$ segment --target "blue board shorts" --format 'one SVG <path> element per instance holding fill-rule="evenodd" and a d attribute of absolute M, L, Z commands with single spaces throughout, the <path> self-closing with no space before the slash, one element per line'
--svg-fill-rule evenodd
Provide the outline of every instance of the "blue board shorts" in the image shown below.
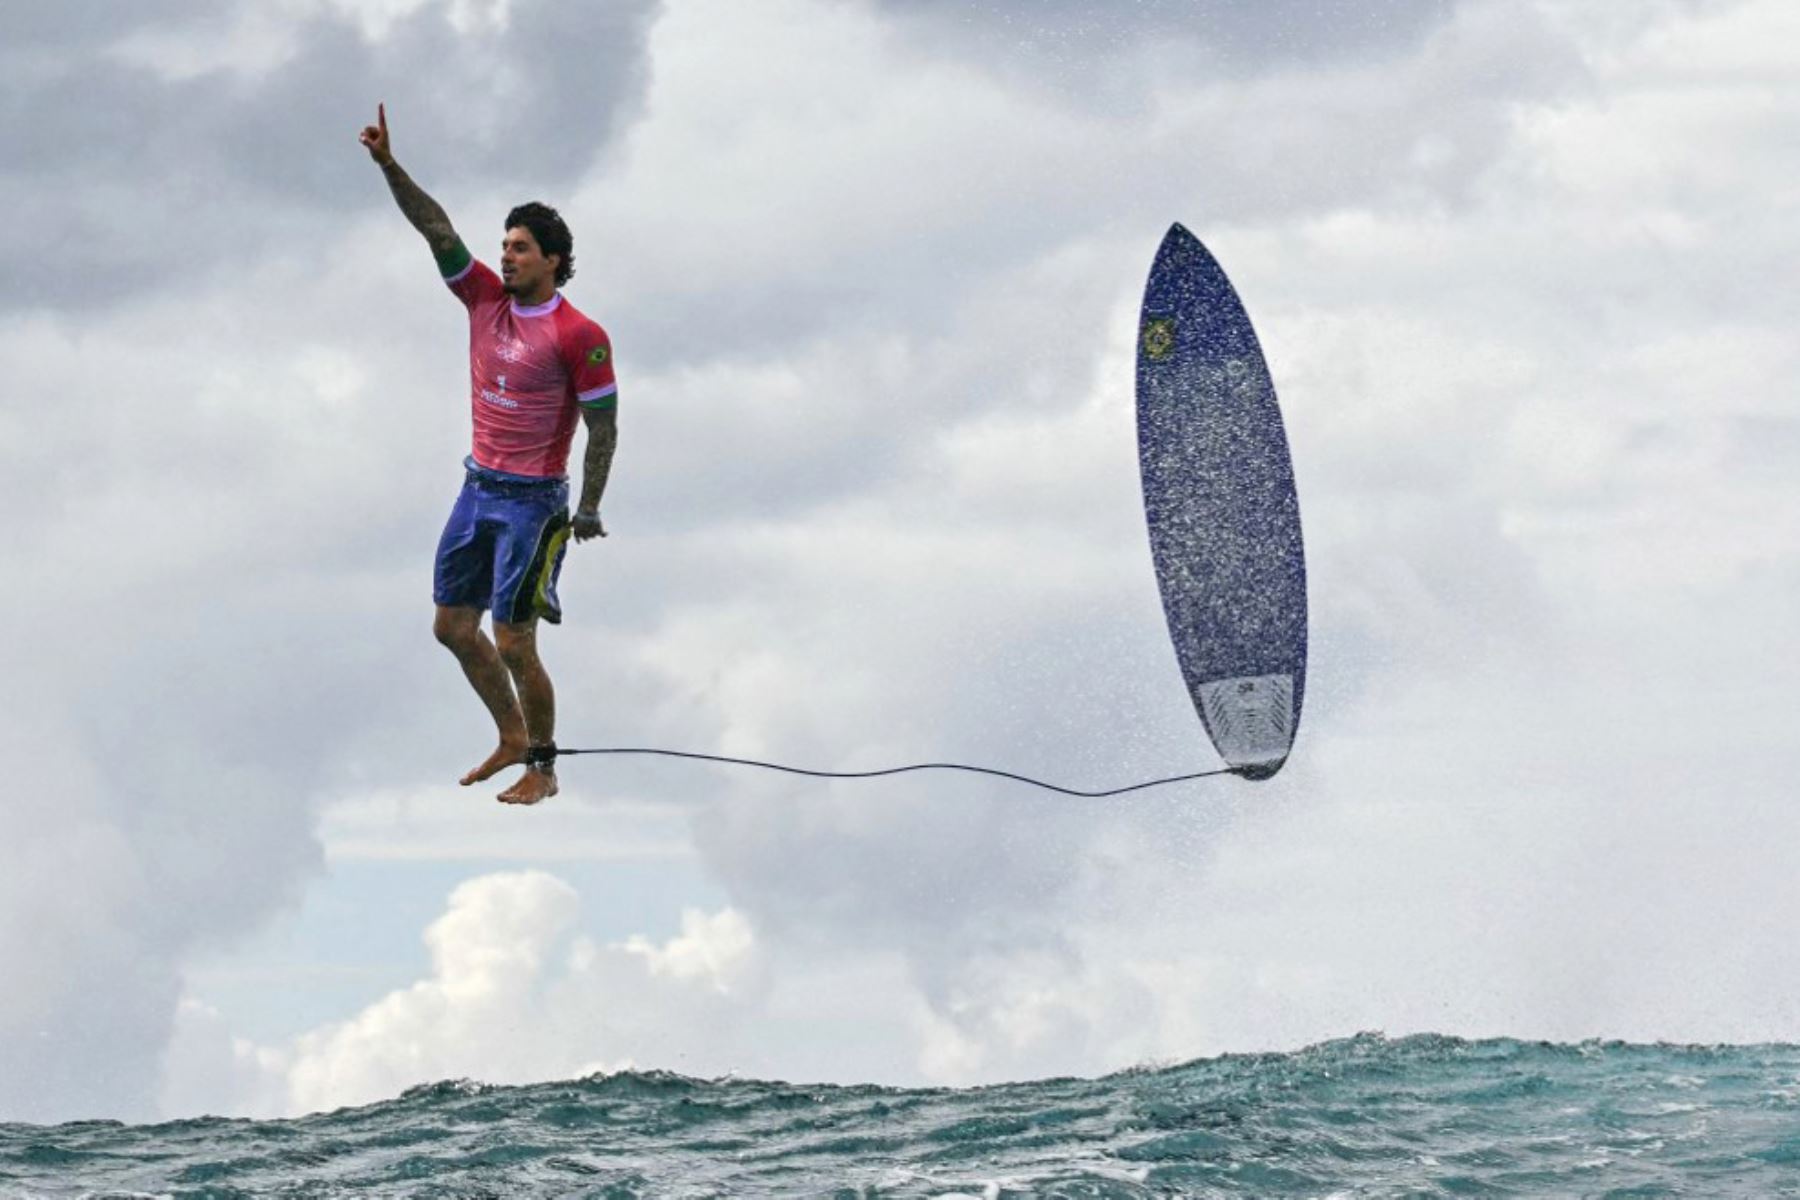
<path fill-rule="evenodd" d="M 463 486 L 447 522 L 437 550 L 434 577 L 434 601 L 442 606 L 490 609 L 497 621 L 519 624 L 540 617 L 554 624 L 562 620 L 556 585 L 570 534 L 567 481 L 560 478 L 533 480 L 491 472 L 470 463 Z"/>

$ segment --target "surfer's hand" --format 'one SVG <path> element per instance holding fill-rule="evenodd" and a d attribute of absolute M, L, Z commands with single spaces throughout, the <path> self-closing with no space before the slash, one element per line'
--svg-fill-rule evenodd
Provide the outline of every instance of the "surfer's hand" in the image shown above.
<path fill-rule="evenodd" d="M 360 135 L 360 142 L 368 149 L 372 159 L 379 165 L 384 167 L 393 161 L 388 131 L 385 119 L 385 104 L 378 104 L 378 124 L 364 127 Z"/>
<path fill-rule="evenodd" d="M 603 537 L 607 535 L 598 512 L 578 511 L 574 515 L 571 525 L 574 536 L 578 542 L 588 540 L 595 537 Z"/>

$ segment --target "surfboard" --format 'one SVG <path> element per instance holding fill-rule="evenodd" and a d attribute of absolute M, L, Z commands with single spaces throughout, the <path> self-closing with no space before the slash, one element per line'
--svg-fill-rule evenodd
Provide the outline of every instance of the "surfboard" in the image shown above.
<path fill-rule="evenodd" d="M 1152 557 L 1172 644 L 1197 713 L 1220 757 L 1246 779 L 1268 779 L 1278 771 L 1291 752 L 1304 700 L 1307 641 L 1305 568 L 1298 499 L 1288 443 L 1270 374 L 1246 310 L 1219 264 L 1193 234 L 1177 222 L 1162 240 L 1146 284 L 1139 328 L 1136 384 L 1139 461 Z"/>

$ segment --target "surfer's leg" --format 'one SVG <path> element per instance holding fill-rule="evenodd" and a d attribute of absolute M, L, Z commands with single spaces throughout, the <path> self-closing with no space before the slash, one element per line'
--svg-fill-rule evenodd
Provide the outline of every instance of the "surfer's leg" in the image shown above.
<path fill-rule="evenodd" d="M 488 778 L 507 767 L 523 762 L 530 743 L 525 722 L 511 676 L 496 647 L 480 627 L 482 609 L 438 605 L 433 629 L 439 641 L 454 653 L 469 682 L 495 721 L 499 736 L 498 748 L 482 763 L 467 773 L 459 781 L 465 786 Z"/>
<path fill-rule="evenodd" d="M 517 623 L 494 621 L 498 655 L 510 675 L 518 700 L 530 746 L 544 747 L 554 745 L 555 699 L 552 682 L 538 655 L 536 641 L 537 619 Z M 529 766 L 522 778 L 498 797 L 506 803 L 533 804 L 557 793 L 553 762 L 547 766 Z"/>
<path fill-rule="evenodd" d="M 510 675 L 530 747 L 547 748 L 554 745 L 555 704 L 554 689 L 538 655 L 536 636 L 541 622 L 557 623 L 562 618 L 555 588 L 571 531 L 567 511 L 567 485 L 513 496 L 493 511 L 502 522 L 497 536 L 491 604 L 496 650 Z M 532 804 L 557 793 L 553 756 L 540 764 L 529 764 L 524 777 L 498 797 L 505 802 Z"/>
<path fill-rule="evenodd" d="M 488 778 L 508 766 L 523 761 L 528 740 L 511 679 L 493 643 L 481 630 L 481 614 L 491 604 L 496 548 L 496 524 L 483 513 L 495 503 L 473 477 L 466 482 L 447 521 L 437 551 L 434 571 L 435 633 L 439 641 L 454 652 L 468 680 L 496 723 L 500 744 L 487 759 L 461 777 L 464 786 Z"/>

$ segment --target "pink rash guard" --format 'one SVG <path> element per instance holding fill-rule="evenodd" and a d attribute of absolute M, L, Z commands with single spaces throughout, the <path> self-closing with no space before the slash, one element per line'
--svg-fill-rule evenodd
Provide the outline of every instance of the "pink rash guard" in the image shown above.
<path fill-rule="evenodd" d="M 608 334 L 558 293 L 540 306 L 520 306 L 507 294 L 494 270 L 471 258 L 444 281 L 465 305 L 469 314 L 473 460 L 479 467 L 512 475 L 537 478 L 563 478 L 580 407 L 602 409 L 614 407 L 618 398 Z"/>

